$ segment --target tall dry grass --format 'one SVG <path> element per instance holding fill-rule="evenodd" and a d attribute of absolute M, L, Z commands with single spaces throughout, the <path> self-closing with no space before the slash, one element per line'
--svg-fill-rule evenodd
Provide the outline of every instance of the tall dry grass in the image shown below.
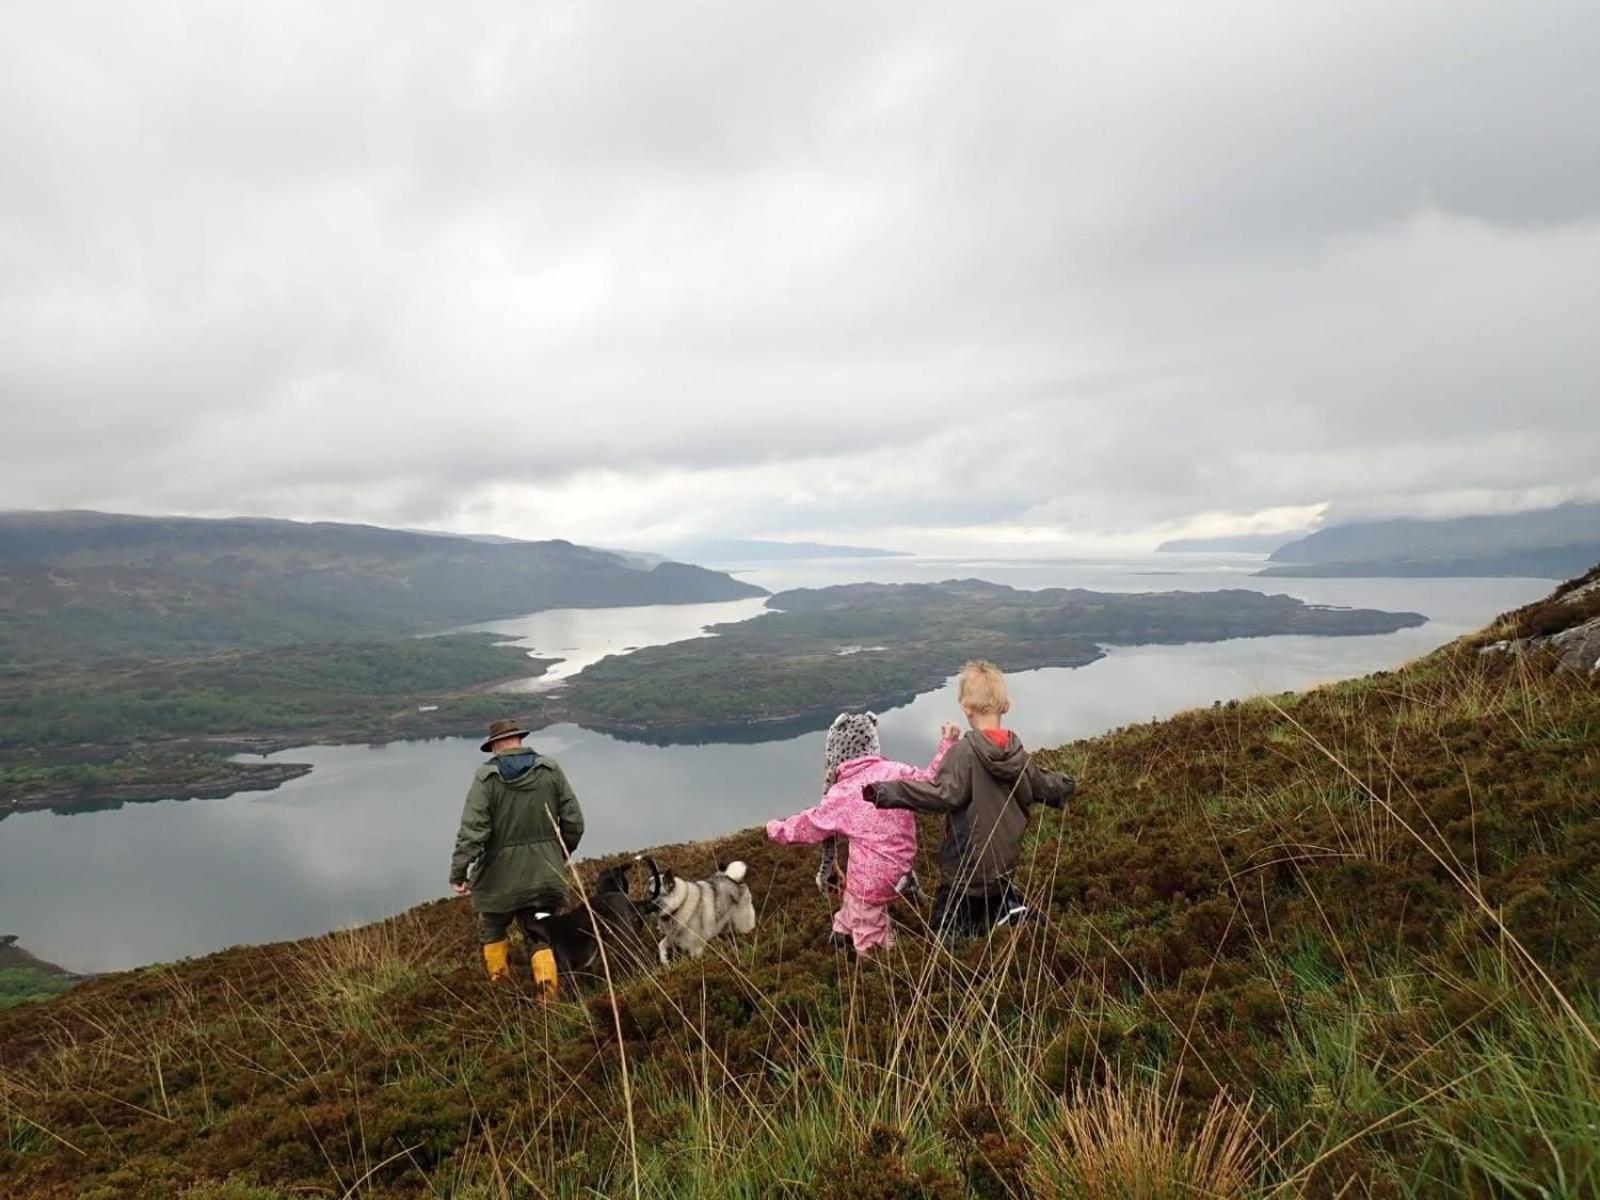
<path fill-rule="evenodd" d="M 1084 1200 L 1186 1200 L 1201 1196 L 1226 1200 L 1256 1194 L 1265 1150 L 1258 1133 L 1259 1119 L 1245 1108 L 1219 1095 L 1187 1129 L 1174 1091 L 1163 1093 L 1155 1087 L 1113 1083 L 1093 1090 L 1078 1089 L 1062 1105 L 1052 1166 L 1034 1171 L 1033 1191 L 1041 1197 L 1080 1197 Z"/>

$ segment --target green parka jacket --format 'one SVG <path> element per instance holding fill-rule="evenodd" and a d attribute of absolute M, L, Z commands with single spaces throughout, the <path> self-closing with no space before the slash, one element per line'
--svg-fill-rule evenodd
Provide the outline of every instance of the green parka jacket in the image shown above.
<path fill-rule="evenodd" d="M 469 882 L 474 907 L 478 912 L 507 913 L 530 907 L 562 908 L 567 898 L 565 855 L 576 849 L 584 828 L 582 811 L 568 780 L 555 760 L 521 747 L 499 753 L 477 769 L 466 799 L 451 865 L 450 883 Z"/>

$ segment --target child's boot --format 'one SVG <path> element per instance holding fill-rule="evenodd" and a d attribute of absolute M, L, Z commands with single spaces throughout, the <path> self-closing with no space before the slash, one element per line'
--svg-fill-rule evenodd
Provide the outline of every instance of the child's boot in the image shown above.
<path fill-rule="evenodd" d="M 531 969 L 536 993 L 543 999 L 552 999 L 556 996 L 558 983 L 558 974 L 556 961 L 552 950 L 548 947 L 539 947 L 534 950 L 531 959 Z"/>
<path fill-rule="evenodd" d="M 497 942 L 485 944 L 483 948 L 483 955 L 490 979 L 494 982 L 509 981 L 511 977 L 508 963 L 509 941 L 502 940 Z"/>

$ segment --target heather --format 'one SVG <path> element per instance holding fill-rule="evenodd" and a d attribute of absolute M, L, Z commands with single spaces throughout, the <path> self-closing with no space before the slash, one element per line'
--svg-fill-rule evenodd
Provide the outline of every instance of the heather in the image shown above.
<path fill-rule="evenodd" d="M 757 935 L 663 971 L 590 980 L 553 1007 L 483 980 L 465 905 L 439 902 L 365 928 L 88 981 L 60 999 L 0 1014 L 0 1176 L 17 1196 L 276 1198 L 295 1196 L 1040 1198 L 1584 1196 L 1600 1191 L 1600 703 L 1595 679 L 1517 641 L 1592 620 L 1598 593 L 1582 581 L 1406 668 L 1307 692 L 1218 705 L 1042 753 L 1082 782 L 1066 813 L 1036 816 L 1021 882 L 1044 920 L 949 952 L 910 935 L 885 959 L 858 967 L 822 948 L 830 909 L 811 886 L 812 856 L 768 846 L 756 832 L 652 853 L 688 873 L 731 855 L 746 859 L 761 915 Z"/>

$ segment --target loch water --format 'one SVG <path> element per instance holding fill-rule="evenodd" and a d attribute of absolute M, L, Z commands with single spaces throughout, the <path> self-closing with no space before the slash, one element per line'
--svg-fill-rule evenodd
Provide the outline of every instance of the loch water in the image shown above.
<path fill-rule="evenodd" d="M 0 932 L 16 933 L 33 953 L 78 971 L 102 971 L 208 952 L 225 946 L 297 937 L 378 918 L 446 894 L 446 868 L 465 786 L 481 756 L 473 739 L 438 739 L 387 744 L 304 747 L 271 756 L 312 765 L 312 772 L 275 790 L 214 800 L 163 801 L 83 814 L 27 813 L 0 821 Z M 865 580 L 908 581 L 971 576 L 1022 587 L 1073 586 L 1112 591 L 1201 590 L 1231 586 L 1293 594 L 1313 603 L 1414 610 L 1429 616 L 1427 625 L 1386 635 L 1337 638 L 1286 636 L 1173 646 L 1119 647 L 1088 667 L 1012 674 L 1013 726 L 1030 746 L 1046 746 L 1217 700 L 1302 687 L 1398 665 L 1549 591 L 1551 581 L 1523 579 L 1250 579 L 1255 561 L 1159 555 L 1138 561 L 1077 562 L 884 559 L 765 564 L 740 574 L 771 589 Z M 822 732 L 757 743 L 703 742 L 656 747 L 563 724 L 537 733 L 531 743 L 560 759 L 583 801 L 589 824 L 580 855 L 698 839 L 755 824 L 814 802 L 820 783 Z M 760 605 L 742 601 L 683 610 L 575 610 L 492 624 L 539 654 L 563 653 L 576 664 L 646 644 L 698 635 L 705 624 L 750 617 Z M 885 753 L 915 762 L 930 757 L 940 722 L 958 716 L 950 683 L 882 716 Z"/>

